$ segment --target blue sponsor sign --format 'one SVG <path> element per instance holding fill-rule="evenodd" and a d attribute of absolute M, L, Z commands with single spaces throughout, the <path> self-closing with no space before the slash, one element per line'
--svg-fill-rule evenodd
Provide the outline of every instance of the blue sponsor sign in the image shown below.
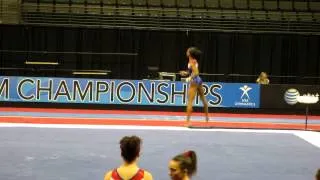
<path fill-rule="evenodd" d="M 178 106 L 185 106 L 187 102 L 188 87 L 187 83 L 178 81 L 174 82 L 162 81 L 125 80 L 101 79 L 84 79 L 62 78 L 32 77 L 8 77 L 0 76 L 0 101 L 17 102 L 39 102 L 62 103 L 78 103 L 101 104 L 119 104 L 142 105 Z M 226 83 L 219 83 L 205 82 L 203 85 L 205 91 L 205 95 L 208 101 L 210 107 L 255 108 L 259 108 L 260 104 L 260 87 L 258 84 Z M 203 106 L 198 96 L 194 101 L 194 106 Z"/>

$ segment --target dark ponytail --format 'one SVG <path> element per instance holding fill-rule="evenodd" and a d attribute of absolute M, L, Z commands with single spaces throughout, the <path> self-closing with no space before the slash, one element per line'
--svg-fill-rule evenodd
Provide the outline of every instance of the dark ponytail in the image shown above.
<path fill-rule="evenodd" d="M 182 170 L 187 170 L 187 174 L 190 176 L 192 176 L 196 173 L 197 169 L 197 155 L 196 155 L 195 151 L 188 151 L 184 153 L 176 156 L 172 159 L 175 161 L 179 162 L 181 171 Z"/>

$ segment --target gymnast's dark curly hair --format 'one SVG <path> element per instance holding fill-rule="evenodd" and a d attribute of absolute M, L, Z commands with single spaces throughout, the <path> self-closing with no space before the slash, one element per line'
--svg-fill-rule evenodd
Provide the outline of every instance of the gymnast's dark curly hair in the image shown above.
<path fill-rule="evenodd" d="M 121 156 L 122 156 L 127 163 L 132 163 L 138 157 L 140 153 L 140 149 L 141 147 L 142 141 L 139 137 L 135 136 L 124 136 L 120 141 Z"/>
<path fill-rule="evenodd" d="M 195 152 L 196 151 L 187 151 L 187 152 L 180 154 L 174 157 L 173 160 L 179 162 L 180 168 L 182 170 L 187 170 L 187 175 L 191 177 L 192 176 L 196 173 L 197 169 L 197 156 Z"/>
<path fill-rule="evenodd" d="M 190 47 L 188 48 L 189 54 L 192 58 L 193 58 L 197 60 L 200 60 L 202 54 L 201 50 L 196 47 Z"/>

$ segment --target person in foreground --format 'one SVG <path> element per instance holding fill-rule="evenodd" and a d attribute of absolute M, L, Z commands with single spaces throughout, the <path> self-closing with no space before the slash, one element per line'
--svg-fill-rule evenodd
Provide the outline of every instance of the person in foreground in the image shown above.
<path fill-rule="evenodd" d="M 320 180 L 320 168 L 319 168 L 316 173 L 315 180 Z"/>
<path fill-rule="evenodd" d="M 197 156 L 195 152 L 193 151 L 187 151 L 187 152 L 177 155 L 169 162 L 169 174 L 172 180 L 190 180 L 192 176 L 194 176 L 197 170 Z"/>
<path fill-rule="evenodd" d="M 153 178 L 151 174 L 151 173 L 139 168 L 137 164 L 139 156 L 140 156 L 141 140 L 139 137 L 135 136 L 130 136 L 132 137 L 124 136 L 120 141 L 120 143 L 121 155 L 124 161 L 123 164 L 119 167 L 106 173 L 104 180 L 152 180 Z"/>
<path fill-rule="evenodd" d="M 199 95 L 204 107 L 204 111 L 206 116 L 206 122 L 210 121 L 209 120 L 208 111 L 208 104 L 206 99 L 204 95 L 204 91 L 201 78 L 199 75 L 198 62 L 197 62 L 200 58 L 202 53 L 198 48 L 194 47 L 189 47 L 186 54 L 189 62 L 188 63 L 188 71 L 180 71 L 180 75 L 183 76 L 189 76 L 186 81 L 190 83 L 190 85 L 188 91 L 187 113 L 187 126 L 191 126 L 190 119 L 190 118 L 192 111 L 193 102 L 197 92 Z"/>

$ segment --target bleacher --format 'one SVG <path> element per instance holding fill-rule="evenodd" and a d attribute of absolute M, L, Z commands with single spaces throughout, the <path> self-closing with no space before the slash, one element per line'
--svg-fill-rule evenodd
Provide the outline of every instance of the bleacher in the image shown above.
<path fill-rule="evenodd" d="M 244 32 L 248 31 L 267 32 L 300 33 L 318 34 L 320 31 L 320 2 L 314 1 L 294 0 L 290 1 L 286 0 L 24 0 L 21 4 L 22 23 L 31 24 L 62 25 L 99 27 L 108 28 L 128 28 L 151 29 L 179 30 L 224 31 L 240 31 Z"/>

